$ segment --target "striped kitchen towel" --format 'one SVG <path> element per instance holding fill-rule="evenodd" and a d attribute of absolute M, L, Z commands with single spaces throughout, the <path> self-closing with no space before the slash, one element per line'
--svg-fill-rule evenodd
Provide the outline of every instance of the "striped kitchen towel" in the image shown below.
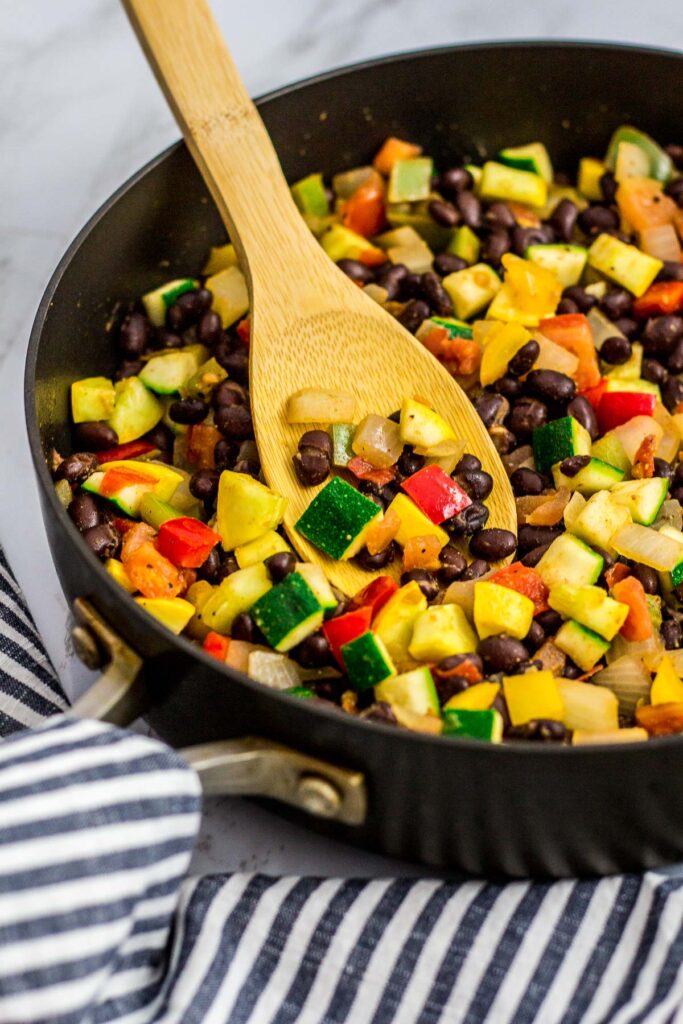
<path fill-rule="evenodd" d="M 201 810 L 198 779 L 176 754 L 160 742 L 95 722 L 70 720 L 58 714 L 66 702 L 6 562 L 0 555 L 0 731 L 9 738 L 0 744 L 0 1024 L 100 1024 L 210 1024 L 434 1024 L 441 1022 L 508 1024 L 666 1024 L 683 1021 L 683 869 L 615 877 L 598 881 L 492 884 L 478 881 L 348 880 L 238 874 L 186 879 Z"/>

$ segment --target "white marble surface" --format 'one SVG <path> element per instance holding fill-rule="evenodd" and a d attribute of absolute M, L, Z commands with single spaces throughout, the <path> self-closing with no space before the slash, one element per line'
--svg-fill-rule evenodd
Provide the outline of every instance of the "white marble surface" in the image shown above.
<path fill-rule="evenodd" d="M 28 333 L 41 293 L 62 252 L 83 223 L 126 177 L 178 136 L 176 129 L 134 39 L 117 0 L 25 0 L 9 9 L 9 0 L 2 0 L 0 29 L 0 265 L 3 285 L 0 301 L 0 536 L 60 675 L 71 694 L 79 692 L 90 678 L 68 650 L 67 608 L 49 559 L 23 427 L 22 374 Z M 683 19 L 679 0 L 660 0 L 655 16 L 645 17 L 641 0 L 516 0 L 266 0 L 253 0 L 247 5 L 228 0 L 214 0 L 214 8 L 250 90 L 254 95 L 321 70 L 383 53 L 466 40 L 544 37 L 604 39 L 683 48 Z M 196 871 L 253 870 L 375 875 L 419 870 L 326 841 L 239 800 L 222 800 L 209 803 L 194 865 Z"/>

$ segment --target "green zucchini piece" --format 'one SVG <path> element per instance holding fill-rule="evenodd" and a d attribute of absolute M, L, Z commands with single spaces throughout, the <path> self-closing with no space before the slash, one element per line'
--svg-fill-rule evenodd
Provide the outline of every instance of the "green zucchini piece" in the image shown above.
<path fill-rule="evenodd" d="M 319 601 L 303 575 L 298 571 L 289 574 L 281 583 L 271 589 L 258 599 L 251 609 L 251 616 L 263 633 L 269 645 L 279 652 L 285 652 L 290 650 L 322 625 L 324 611 Z"/>
<path fill-rule="evenodd" d="M 358 552 L 363 545 L 365 533 L 370 524 L 378 520 L 382 513 L 376 504 L 339 477 L 334 477 L 316 495 L 295 525 L 298 532 L 324 553 L 335 559 L 348 559 Z"/>
<path fill-rule="evenodd" d="M 226 577 L 214 591 L 197 614 L 197 618 L 202 620 L 208 629 L 227 635 L 236 616 L 251 609 L 261 597 L 271 590 L 272 582 L 263 563 L 258 563 L 243 569 L 239 569 Z"/>
<path fill-rule="evenodd" d="M 602 274 L 633 293 L 637 297 L 641 296 L 652 283 L 662 268 L 662 261 L 646 254 L 636 247 L 625 243 L 611 235 L 601 234 L 593 243 L 588 251 L 588 265 Z"/>
<path fill-rule="evenodd" d="M 502 285 L 500 277 L 486 263 L 479 263 L 456 272 L 444 277 L 442 284 L 452 301 L 457 318 L 461 320 L 470 319 L 488 306 Z"/>
<path fill-rule="evenodd" d="M 669 481 L 660 477 L 646 478 L 618 483 L 612 487 L 611 494 L 613 500 L 627 508 L 634 523 L 649 526 L 655 521 L 668 492 Z"/>
<path fill-rule="evenodd" d="M 178 393 L 186 382 L 191 378 L 198 368 L 199 362 L 195 353 L 182 349 L 158 355 L 148 360 L 139 374 L 139 378 L 145 386 L 156 393 L 165 395 Z"/>
<path fill-rule="evenodd" d="M 602 548 L 611 553 L 615 550 L 611 543 L 611 538 L 621 527 L 631 524 L 631 519 L 628 510 L 614 501 L 608 491 L 600 491 L 590 497 L 573 522 L 571 528 L 571 532 L 587 543 Z"/>
<path fill-rule="evenodd" d="M 164 411 L 162 404 L 155 398 L 138 377 L 130 377 L 115 383 L 116 399 L 113 411 L 107 423 L 116 431 L 121 445 L 140 437 L 152 429 L 162 418 Z"/>
<path fill-rule="evenodd" d="M 576 586 L 597 583 L 604 566 L 604 558 L 582 541 L 569 533 L 564 533 L 555 539 L 537 563 L 536 570 L 549 590 L 566 583 Z"/>
<path fill-rule="evenodd" d="M 572 417 L 568 416 L 547 423 L 533 431 L 532 442 L 536 469 L 540 472 L 545 473 L 555 464 L 573 455 L 583 455 L 590 454 L 591 440 L 587 430 Z"/>
<path fill-rule="evenodd" d="M 638 341 L 632 344 L 631 354 L 628 360 L 624 363 L 612 366 L 606 363 L 602 363 L 604 367 L 610 367 L 606 375 L 609 380 L 637 380 L 641 378 L 643 357 L 643 347 Z"/>
<path fill-rule="evenodd" d="M 649 170 L 646 176 L 653 178 L 664 183 L 669 181 L 673 172 L 673 163 L 669 156 L 649 135 L 630 125 L 622 125 L 615 130 L 609 142 L 604 164 L 611 170 L 615 170 L 617 161 L 619 147 L 621 143 L 629 143 L 637 146 L 646 156 L 648 160 Z"/>
<path fill-rule="evenodd" d="M 337 607 L 339 602 L 333 591 L 322 568 L 318 565 L 304 562 L 297 564 L 296 570 L 305 580 L 321 606 L 326 617 Z"/>
<path fill-rule="evenodd" d="M 562 584 L 550 590 L 548 601 L 552 609 L 559 612 L 564 618 L 571 619 L 599 634 L 606 640 L 612 640 L 623 624 L 628 614 L 628 606 L 608 596 L 601 587 L 592 585 L 579 585 Z"/>
<path fill-rule="evenodd" d="M 536 264 L 549 270 L 555 275 L 564 288 L 578 284 L 585 267 L 588 252 L 586 248 L 579 246 L 567 244 L 539 244 L 530 246 L 525 250 L 525 258 Z"/>
<path fill-rule="evenodd" d="M 625 475 L 623 470 L 593 457 L 586 466 L 573 476 L 567 476 L 561 472 L 559 463 L 552 467 L 553 478 L 556 488 L 563 487 L 571 491 L 577 491 L 586 497 L 604 489 L 609 489 L 623 481 Z"/>
<path fill-rule="evenodd" d="M 164 523 L 174 519 L 186 517 L 186 513 L 180 511 L 175 508 L 168 502 L 161 499 L 151 492 L 148 492 L 143 495 L 139 505 L 138 514 L 143 521 L 157 530 Z"/>
<path fill-rule="evenodd" d="M 369 630 L 341 647 L 341 653 L 348 676 L 354 687 L 358 692 L 362 692 L 379 684 L 388 678 L 396 675 L 396 670 L 382 640 Z"/>
<path fill-rule="evenodd" d="M 474 264 L 478 261 L 481 245 L 480 238 L 466 225 L 461 225 L 453 230 L 449 241 L 446 250 L 449 253 L 457 256 L 470 264 Z"/>
<path fill-rule="evenodd" d="M 449 338 L 460 337 L 458 338 L 472 339 L 473 335 L 473 329 L 471 325 L 459 320 L 448 317 L 432 316 L 429 321 L 436 326 L 445 328 L 448 332 Z"/>
<path fill-rule="evenodd" d="M 181 278 L 166 283 L 142 296 L 142 300 L 146 313 L 153 326 L 160 327 L 164 325 L 167 310 L 177 299 L 181 294 L 199 287 L 199 281 L 189 278 Z"/>
<path fill-rule="evenodd" d="M 209 398 L 215 388 L 220 383 L 228 377 L 227 371 L 219 364 L 215 358 L 212 357 L 199 365 L 193 376 L 182 385 L 180 390 L 183 398 L 192 397 Z"/>
<path fill-rule="evenodd" d="M 73 423 L 107 420 L 113 411 L 115 404 L 116 394 L 113 382 L 106 377 L 93 377 L 74 381 L 71 385 L 71 404 Z"/>
<path fill-rule="evenodd" d="M 427 199 L 431 191 L 431 183 L 433 172 L 433 158 L 421 156 L 402 160 L 397 160 L 394 164 L 390 173 L 387 196 L 389 203 L 413 202 Z"/>
<path fill-rule="evenodd" d="M 403 707 L 417 714 L 426 714 L 431 713 L 440 716 L 440 705 L 431 671 L 427 666 L 422 666 L 408 672 L 386 679 L 375 687 L 375 696 L 376 700 Z"/>
<path fill-rule="evenodd" d="M 497 743 L 502 742 L 503 722 L 502 717 L 496 709 L 479 710 L 457 709 L 448 709 L 443 712 L 443 735 L 467 738 Z"/>
<path fill-rule="evenodd" d="M 300 212 L 325 218 L 329 213 L 329 202 L 321 173 L 313 173 L 294 183 L 291 187 L 291 193 Z"/>
<path fill-rule="evenodd" d="M 553 180 L 554 174 L 552 164 L 546 147 L 540 141 L 525 145 L 505 148 L 498 153 L 498 161 L 507 166 L 521 170 L 530 172 L 539 176 L 549 185 Z"/>
<path fill-rule="evenodd" d="M 481 197 L 487 200 L 503 200 L 519 202 L 534 207 L 541 207 L 545 204 L 547 197 L 547 185 L 543 178 L 534 173 L 528 171 L 515 169 L 493 161 L 489 161 L 484 164 L 479 190 Z"/>
<path fill-rule="evenodd" d="M 563 624 L 553 640 L 554 644 L 569 657 L 585 672 L 590 671 L 595 665 L 609 650 L 610 643 L 593 631 L 573 620 L 569 620 Z"/>
<path fill-rule="evenodd" d="M 602 461 L 623 471 L 624 474 L 630 474 L 631 468 L 631 462 L 626 454 L 619 438 L 615 431 L 609 431 L 593 443 L 591 447 L 590 453 L 593 457 Z"/>
<path fill-rule="evenodd" d="M 355 455 L 352 448 L 352 443 L 356 428 L 356 424 L 346 423 L 332 423 L 329 429 L 332 441 L 333 451 L 332 463 L 335 467 L 344 468 Z"/>

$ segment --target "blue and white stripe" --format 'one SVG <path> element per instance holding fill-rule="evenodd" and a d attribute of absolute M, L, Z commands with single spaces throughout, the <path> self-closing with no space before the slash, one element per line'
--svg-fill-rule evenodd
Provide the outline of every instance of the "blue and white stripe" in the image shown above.
<path fill-rule="evenodd" d="M 0 554 L 0 732 L 14 734 L 0 744 L 0 1024 L 453 1024 L 683 1024 L 683 869 L 578 882 L 492 884 L 479 881 L 318 879 L 241 874 L 185 879 L 202 811 L 198 779 L 178 756 L 158 741 L 94 722 L 70 720 L 55 714 L 67 704 L 9 570 Z"/>

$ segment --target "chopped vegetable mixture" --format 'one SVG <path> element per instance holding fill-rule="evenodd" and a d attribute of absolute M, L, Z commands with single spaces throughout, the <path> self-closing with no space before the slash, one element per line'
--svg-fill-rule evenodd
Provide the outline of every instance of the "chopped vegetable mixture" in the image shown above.
<path fill-rule="evenodd" d="M 466 389 L 504 462 L 516 499 L 519 534 L 487 527 L 492 480 L 426 395 L 397 395 L 397 410 L 378 409 L 358 420 L 355 397 L 310 386 L 291 397 L 285 416 L 302 430 L 292 458 L 294 480 L 311 498 L 295 529 L 330 559 L 353 559 L 368 572 L 368 585 L 349 599 L 333 589 L 320 566 L 298 561 L 281 526 L 287 502 L 262 481 L 248 392 L 249 313 L 246 283 L 231 243 L 213 248 L 201 275 L 174 280 L 117 306 L 108 325 L 120 359 L 114 380 L 100 375 L 71 384 L 74 455 L 52 454 L 57 494 L 84 540 L 134 601 L 175 633 L 187 635 L 222 663 L 301 700 L 332 702 L 345 713 L 421 732 L 493 742 L 523 740 L 577 744 L 641 741 L 683 729 L 683 146 L 663 147 L 633 126 L 616 129 L 602 159 L 585 156 L 574 176 L 556 172 L 542 142 L 511 146 L 484 162 L 440 166 L 413 141 L 389 137 L 370 163 L 332 176 L 313 173 L 292 186 L 294 201 L 326 252 L 345 274 L 419 339 Z"/>

